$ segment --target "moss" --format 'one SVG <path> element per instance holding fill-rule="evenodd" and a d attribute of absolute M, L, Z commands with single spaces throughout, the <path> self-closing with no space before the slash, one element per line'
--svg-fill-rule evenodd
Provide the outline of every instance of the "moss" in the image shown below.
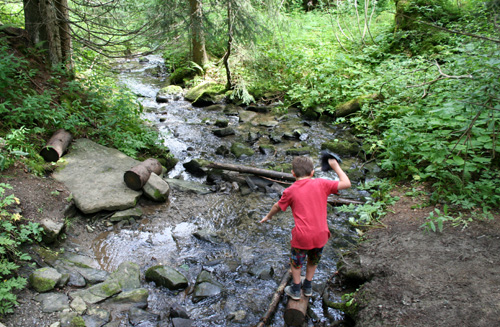
<path fill-rule="evenodd" d="M 232 153 L 237 157 L 235 158 L 239 158 L 244 155 L 251 156 L 254 154 L 254 150 L 249 147 L 248 147 L 241 143 L 237 142 L 236 142 L 231 145 L 231 153 Z"/>
<path fill-rule="evenodd" d="M 86 325 L 84 320 L 81 316 L 77 316 L 72 319 L 71 319 L 70 323 L 70 327 L 85 327 Z"/>

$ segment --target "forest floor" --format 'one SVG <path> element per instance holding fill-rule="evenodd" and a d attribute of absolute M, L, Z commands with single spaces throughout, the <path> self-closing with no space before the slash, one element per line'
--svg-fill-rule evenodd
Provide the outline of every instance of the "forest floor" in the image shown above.
<path fill-rule="evenodd" d="M 391 212 L 383 219 L 384 227 L 367 230 L 359 244 L 345 257 L 347 265 L 359 265 L 371 276 L 370 280 L 361 286 L 359 294 L 360 310 L 356 318 L 356 326 L 498 326 L 500 322 L 500 249 L 500 220 L 497 214 L 493 220 L 473 222 L 465 229 L 446 226 L 442 233 L 426 233 L 420 227 L 434 207 L 415 208 L 426 199 L 405 196 L 405 191 L 402 186 L 396 194 L 402 198 L 390 208 Z M 35 177 L 19 167 L 3 172 L 0 181 L 14 186 L 12 192 L 21 200 L 22 216 L 33 221 L 60 216 L 66 206 L 69 194 L 63 185 L 49 177 L 45 178 Z M 0 319 L 7 326 L 32 326 L 33 319 L 49 322 L 57 321 L 54 315 L 42 314 L 33 298 L 36 293 L 27 289 L 18 294 L 19 304 L 13 314 Z M 89 237 L 85 230 L 85 222 L 75 221 L 71 226 L 72 234 Z M 186 203 L 186 211 L 192 205 Z"/>

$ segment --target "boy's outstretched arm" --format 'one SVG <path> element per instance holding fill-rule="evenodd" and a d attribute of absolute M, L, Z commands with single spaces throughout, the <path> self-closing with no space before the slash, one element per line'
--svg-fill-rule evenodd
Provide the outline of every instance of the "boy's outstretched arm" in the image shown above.
<path fill-rule="evenodd" d="M 281 211 L 281 209 L 278 204 L 278 202 L 276 202 L 272 207 L 268 214 L 259 222 L 261 223 L 265 222 L 271 219 L 274 215 L 280 211 Z"/>
<path fill-rule="evenodd" d="M 339 178 L 338 190 L 346 189 L 351 187 L 351 183 L 349 178 L 346 174 L 342 169 L 336 159 L 329 159 L 328 162 L 331 167 L 335 171 Z"/>

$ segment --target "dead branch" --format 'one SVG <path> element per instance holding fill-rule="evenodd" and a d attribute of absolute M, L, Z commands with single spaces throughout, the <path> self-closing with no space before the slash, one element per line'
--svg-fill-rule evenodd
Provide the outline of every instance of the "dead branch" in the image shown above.
<path fill-rule="evenodd" d="M 284 292 L 284 289 L 288 283 L 292 276 L 291 273 L 291 269 L 288 269 L 284 274 L 279 285 L 274 294 L 268 309 L 265 314 L 261 319 L 259 323 L 255 326 L 258 327 L 262 327 L 266 326 L 269 321 L 269 320 L 274 313 Z"/>

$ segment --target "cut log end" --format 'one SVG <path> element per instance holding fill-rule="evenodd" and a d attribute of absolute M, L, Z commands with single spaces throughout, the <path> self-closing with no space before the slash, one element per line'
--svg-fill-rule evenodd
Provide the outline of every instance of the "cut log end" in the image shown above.
<path fill-rule="evenodd" d="M 41 150 L 40 154 L 44 159 L 45 161 L 50 162 L 57 162 L 59 159 L 60 158 L 60 154 L 53 148 L 50 147 L 46 147 Z"/>
<path fill-rule="evenodd" d="M 286 309 L 284 313 L 284 318 L 286 325 L 291 326 L 302 326 L 305 320 L 307 313 L 307 309 L 308 305 L 309 297 L 307 297 L 302 294 L 300 300 L 296 301 L 296 300 L 289 299 Z"/>
<path fill-rule="evenodd" d="M 151 172 L 148 171 L 146 167 L 142 166 L 137 166 L 125 172 L 124 177 L 124 181 L 127 186 L 132 189 L 137 191 L 141 189 L 147 182 L 150 176 Z"/>
<path fill-rule="evenodd" d="M 41 150 L 40 155 L 47 161 L 51 162 L 55 162 L 59 160 L 59 159 L 65 152 L 72 140 L 72 135 L 67 131 L 63 129 L 58 129 L 53 135 L 47 143 L 45 147 Z"/>

